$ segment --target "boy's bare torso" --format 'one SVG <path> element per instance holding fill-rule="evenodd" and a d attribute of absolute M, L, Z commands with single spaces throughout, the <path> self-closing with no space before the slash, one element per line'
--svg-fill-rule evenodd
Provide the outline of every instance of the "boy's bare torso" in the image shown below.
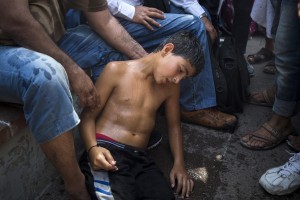
<path fill-rule="evenodd" d="M 142 72 L 135 65 L 136 63 L 132 66 L 125 64 L 129 62 L 117 62 L 123 64 L 119 68 L 123 67 L 123 68 L 116 87 L 112 91 L 102 112 L 96 121 L 96 132 L 106 135 L 122 143 L 141 148 L 146 148 L 153 127 L 154 129 L 156 112 L 160 106 L 174 91 L 178 89 L 178 85 L 170 83 L 160 84 L 156 83 L 152 76 L 144 77 Z"/>

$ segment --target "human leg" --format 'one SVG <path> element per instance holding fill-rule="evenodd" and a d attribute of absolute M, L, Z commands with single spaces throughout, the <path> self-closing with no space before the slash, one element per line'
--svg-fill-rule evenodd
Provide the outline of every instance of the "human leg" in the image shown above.
<path fill-rule="evenodd" d="M 269 193 L 275 195 L 284 195 L 292 193 L 300 187 L 300 153 L 297 153 L 290 158 L 289 161 L 284 164 L 284 165 L 267 170 L 261 177 L 259 181 L 260 185 Z"/>
<path fill-rule="evenodd" d="M 203 49 L 206 55 L 205 67 L 201 73 L 196 77 L 190 80 L 182 81 L 183 87 L 180 101 L 183 109 L 193 111 L 210 107 L 216 106 L 216 102 L 215 91 L 210 60 L 208 45 L 207 45 L 205 28 L 200 19 L 196 18 L 191 15 L 175 14 L 166 14 L 166 20 L 156 20 L 161 24 L 161 28 L 154 27 L 153 32 L 142 25 L 131 22 L 127 20 L 119 19 L 120 22 L 133 38 L 137 41 L 149 52 L 153 51 L 161 42 L 174 33 L 181 30 L 192 30 L 203 44 Z M 85 68 L 92 68 L 92 76 L 94 81 L 98 77 L 106 63 L 115 60 L 126 60 L 127 58 L 112 48 L 106 43 L 96 34 L 91 31 L 86 25 L 82 25 L 71 30 L 70 28 L 60 43 L 60 47 L 66 51 L 79 65 Z M 84 53 L 80 54 L 77 53 L 79 48 Z M 221 113 L 228 118 L 228 115 Z M 235 116 L 232 120 L 236 121 Z M 218 120 L 217 118 L 213 118 L 214 120 Z M 82 34 L 76 34 L 80 32 Z"/>
<path fill-rule="evenodd" d="M 233 37 L 235 38 L 236 42 L 238 45 L 238 47 L 242 54 L 246 53 L 245 52 L 246 47 L 249 33 L 249 27 L 251 20 L 250 14 L 252 9 L 253 1 L 254 0 L 241 1 L 235 0 L 233 1 L 234 9 L 234 17 L 232 31 Z"/>
<path fill-rule="evenodd" d="M 170 184 L 167 180 L 162 172 L 156 165 L 152 159 L 148 156 L 142 156 L 144 157 L 138 159 L 142 160 L 139 171 L 140 171 L 136 177 L 137 184 L 138 198 L 139 199 L 146 199 L 167 200 L 171 200 L 175 199 L 174 192 L 176 191 L 173 191 Z"/>
<path fill-rule="evenodd" d="M 277 70 L 276 85 L 277 83 L 275 102 L 273 108 L 274 113 L 272 117 L 279 113 L 282 119 L 285 116 L 290 119 L 294 111 L 296 101 L 299 101 L 300 97 L 300 80 L 295 77 L 299 77 L 300 73 L 300 59 L 299 57 L 300 51 L 299 47 L 300 43 L 299 33 L 300 35 L 300 19 L 297 15 L 297 0 L 293 0 L 289 1 L 282 1 L 281 8 L 281 14 L 278 28 L 275 41 L 276 66 Z M 278 195 L 283 195 L 291 193 L 300 187 L 300 153 L 297 153 L 289 159 L 287 163 L 279 167 L 270 169 L 262 175 L 259 182 L 263 188 L 271 194 Z M 289 135 L 289 139 L 296 143 L 298 141 L 299 143 L 299 136 L 295 137 Z M 287 89 L 290 91 L 285 91 Z"/>
<path fill-rule="evenodd" d="M 73 139 L 74 139 L 71 131 L 68 131 L 55 138 L 45 143 L 41 144 L 41 148 L 50 162 L 51 162 L 61 175 L 64 181 L 65 188 L 71 197 L 71 199 L 80 199 L 85 200 L 90 199 L 85 186 L 85 178 L 80 169 L 78 165 L 75 153 L 75 149 Z"/>
<path fill-rule="evenodd" d="M 214 82 L 212 72 L 210 49 L 211 48 L 207 40 L 207 36 L 205 27 L 201 20 L 197 16 L 193 19 L 199 21 L 192 26 L 188 26 L 190 30 L 194 30 L 202 45 L 202 49 L 204 53 L 205 57 L 205 63 L 203 71 L 195 77 L 193 78 L 186 79 L 181 82 L 181 91 L 180 102 L 182 111 L 181 113 L 181 117 L 184 122 L 191 123 L 199 125 L 216 129 L 226 130 L 234 130 L 235 125 L 237 124 L 237 120 L 235 116 L 224 113 L 219 111 L 215 108 L 216 104 L 216 98 Z M 175 6 L 171 4 L 171 13 L 177 13 L 182 15 L 186 14 L 184 10 Z M 192 24 L 189 20 L 184 20 L 184 24 Z M 172 19 L 172 15 L 170 15 L 169 19 Z M 176 28 L 177 26 L 175 22 Z"/>
<path fill-rule="evenodd" d="M 91 30 L 89 26 L 85 24 L 81 24 L 81 25 L 68 29 L 64 36 L 63 36 L 59 42 L 60 48 L 64 50 L 79 66 L 85 70 L 89 71 L 93 81 L 96 81 L 99 76 L 107 63 L 112 61 L 125 60 L 129 59 L 124 55 L 123 55 L 113 48 L 102 39 L 98 34 Z"/>
<path fill-rule="evenodd" d="M 47 157 L 62 175 L 66 183 L 66 188 L 72 195 L 77 189 L 83 193 L 73 198 L 82 199 L 87 193 L 83 184 L 84 180 L 82 175 L 78 169 L 76 161 L 73 139 L 70 130 L 79 123 L 79 119 L 73 107 L 71 94 L 69 90 L 66 73 L 61 65 L 51 58 L 45 55 L 23 48 L 0 46 L 0 101 L 22 104 L 26 120 L 34 137 L 41 147 Z M 69 167 L 66 172 L 65 167 Z M 79 179 L 74 181 L 74 177 Z M 56 99 L 60 99 L 59 103 Z"/>
<path fill-rule="evenodd" d="M 289 1 L 283 1 L 281 5 L 281 14 L 276 36 L 275 41 L 275 62 L 277 71 L 276 78 L 276 95 L 273 110 L 274 113 L 271 118 L 267 123 L 275 130 L 279 130 L 280 140 L 285 140 L 293 131 L 288 132 L 284 131 L 280 131 L 289 127 L 291 127 L 291 117 L 294 113 L 294 110 L 297 102 L 300 98 L 300 82 L 299 78 L 300 72 L 300 48 L 299 50 L 300 42 L 300 20 L 297 15 L 297 0 L 293 0 Z M 271 145 L 267 142 L 265 142 L 258 139 L 259 137 L 268 138 L 270 137 L 270 131 L 266 131 L 261 128 L 260 129 L 252 133 L 247 134 L 241 138 L 241 143 L 250 148 L 265 148 Z"/>

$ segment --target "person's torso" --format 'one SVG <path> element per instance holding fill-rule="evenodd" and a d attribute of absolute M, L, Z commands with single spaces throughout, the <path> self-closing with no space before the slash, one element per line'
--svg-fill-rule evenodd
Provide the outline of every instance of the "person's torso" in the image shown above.
<path fill-rule="evenodd" d="M 107 6 L 106 0 L 78 0 L 74 1 L 68 0 L 28 0 L 29 8 L 31 13 L 36 20 L 42 25 L 45 30 L 54 41 L 57 42 L 65 32 L 64 23 L 64 19 L 65 5 L 72 7 L 76 9 L 90 11 L 97 11 L 105 9 Z M 10 36 L 6 34 L 0 29 L 0 45 L 15 45 L 16 43 L 12 40 Z M 0 16 L 1 18 L 1 13 Z"/>
<path fill-rule="evenodd" d="M 65 28 L 64 30 L 63 19 L 63 9 L 58 1 L 54 0 L 29 0 L 28 2 L 30 11 L 35 19 L 42 25 L 45 30 L 54 41 L 58 41 L 60 37 L 64 34 Z M 10 36 L 5 34 L 0 30 L 0 44 L 5 45 L 14 45 L 15 43 L 10 37 Z"/>
<path fill-rule="evenodd" d="M 158 109 L 163 103 L 174 91 L 174 87 L 180 87 L 172 83 L 158 84 L 153 80 L 145 80 L 134 73 L 127 73 L 119 80 L 118 85 L 111 94 L 99 118 L 96 123 L 96 132 L 106 134 L 119 142 L 136 147 L 143 148 L 147 143 L 153 127 L 154 129 L 156 113 Z"/>

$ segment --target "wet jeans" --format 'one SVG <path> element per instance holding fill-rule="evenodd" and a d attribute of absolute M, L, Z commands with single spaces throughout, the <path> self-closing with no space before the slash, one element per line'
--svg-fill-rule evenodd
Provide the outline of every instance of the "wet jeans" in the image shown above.
<path fill-rule="evenodd" d="M 292 116 L 297 102 L 300 100 L 300 19 L 297 14 L 297 0 L 283 0 L 281 6 L 281 11 L 279 23 L 275 39 L 275 63 L 277 71 L 276 78 L 276 95 L 275 102 L 273 107 L 273 111 L 277 114 L 283 116 L 288 117 Z"/>
<path fill-rule="evenodd" d="M 79 122 L 79 119 L 73 107 L 72 97 L 69 89 L 68 80 L 65 70 L 60 64 L 50 57 L 21 47 L 5 46 L 0 46 L 0 102 L 10 102 L 20 104 L 22 104 L 26 120 L 34 137 L 38 143 L 44 143 L 69 130 L 76 126 Z"/>

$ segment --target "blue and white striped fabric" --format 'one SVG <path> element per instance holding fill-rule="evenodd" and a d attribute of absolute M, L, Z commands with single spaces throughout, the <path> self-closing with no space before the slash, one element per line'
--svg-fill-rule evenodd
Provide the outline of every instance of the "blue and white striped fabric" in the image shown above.
<path fill-rule="evenodd" d="M 114 198 L 112 194 L 110 185 L 109 178 L 107 171 L 101 170 L 94 171 L 91 167 L 90 169 L 94 179 L 94 186 L 96 195 L 99 200 L 114 200 Z"/>

